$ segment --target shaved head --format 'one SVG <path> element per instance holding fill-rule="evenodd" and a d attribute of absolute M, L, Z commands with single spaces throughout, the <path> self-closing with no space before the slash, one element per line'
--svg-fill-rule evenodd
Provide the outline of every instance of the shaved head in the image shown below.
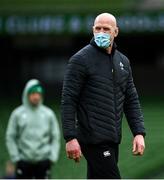
<path fill-rule="evenodd" d="M 112 14 L 108 13 L 104 13 L 100 14 L 96 17 L 94 22 L 94 26 L 98 23 L 102 23 L 109 24 L 113 27 L 117 27 L 117 24 L 116 19 Z"/>

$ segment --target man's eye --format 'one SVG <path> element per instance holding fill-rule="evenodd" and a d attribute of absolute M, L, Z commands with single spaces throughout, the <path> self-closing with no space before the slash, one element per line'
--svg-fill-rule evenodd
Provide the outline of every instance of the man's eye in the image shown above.
<path fill-rule="evenodd" d="M 105 31 L 110 31 L 110 28 L 104 28 Z"/>
<path fill-rule="evenodd" d="M 99 27 L 94 28 L 97 30 L 101 30 L 101 28 Z"/>

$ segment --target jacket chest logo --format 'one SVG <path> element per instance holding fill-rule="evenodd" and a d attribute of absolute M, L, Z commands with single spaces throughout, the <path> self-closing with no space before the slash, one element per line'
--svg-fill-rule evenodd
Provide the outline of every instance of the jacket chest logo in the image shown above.
<path fill-rule="evenodd" d="M 122 62 L 120 62 L 120 65 L 119 63 L 121 70 L 124 70 L 124 66 Z"/>

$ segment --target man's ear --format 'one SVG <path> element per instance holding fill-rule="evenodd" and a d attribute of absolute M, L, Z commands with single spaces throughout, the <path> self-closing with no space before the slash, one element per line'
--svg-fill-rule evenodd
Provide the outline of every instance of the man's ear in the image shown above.
<path fill-rule="evenodd" d="M 114 37 L 117 37 L 119 32 L 118 26 L 117 28 L 116 26 Z"/>
<path fill-rule="evenodd" d="M 93 25 L 92 29 L 93 35 L 94 33 L 94 29 L 95 29 Z"/>

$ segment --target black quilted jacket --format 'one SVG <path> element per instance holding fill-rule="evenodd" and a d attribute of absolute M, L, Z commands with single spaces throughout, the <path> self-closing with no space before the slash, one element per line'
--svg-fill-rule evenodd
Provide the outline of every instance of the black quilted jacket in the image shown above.
<path fill-rule="evenodd" d="M 111 142 L 114 143 L 120 143 L 121 139 L 121 123 L 124 111 L 131 130 L 134 136 L 138 134 L 145 135 L 144 123 L 137 92 L 133 82 L 132 74 L 129 62 L 126 56 L 119 52 L 114 45 L 111 55 L 107 54 L 104 50 L 96 46 L 93 39 L 92 39 L 89 45 L 86 46 L 74 55 L 73 55 L 69 61 L 64 79 L 62 95 L 62 101 L 61 105 L 62 111 L 62 122 L 65 141 L 68 141 L 76 137 L 80 142 L 88 144 L 95 144 Z"/>

